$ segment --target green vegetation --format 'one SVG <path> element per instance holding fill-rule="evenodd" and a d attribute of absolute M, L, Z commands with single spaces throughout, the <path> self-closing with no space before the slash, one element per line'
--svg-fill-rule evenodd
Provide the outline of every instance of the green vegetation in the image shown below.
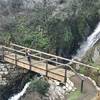
<path fill-rule="evenodd" d="M 48 92 L 50 84 L 49 86 L 49 84 L 46 80 L 42 79 L 35 79 L 31 81 L 30 88 L 32 91 L 36 91 L 41 94 L 44 95 Z"/>
<path fill-rule="evenodd" d="M 56 2 L 52 0 L 41 0 L 41 2 L 34 2 L 38 0 L 25 0 L 23 3 L 23 0 L 6 0 L 8 1 L 1 0 L 0 3 L 0 10 L 1 14 L 0 21 L 0 43 L 4 44 L 4 43 L 8 45 L 11 42 L 29 47 L 37 49 L 43 51 L 59 55 L 65 57 L 70 58 L 72 54 L 75 54 L 77 49 L 81 45 L 82 41 L 86 40 L 87 36 L 91 34 L 94 30 L 100 19 L 100 0 L 63 0 L 62 4 L 59 0 L 56 0 L 59 2 Z M 95 65 L 91 57 L 92 55 L 93 57 L 93 53 L 90 54 L 91 50 L 85 55 L 88 56 L 84 58 L 83 62 L 91 65 Z M 80 73 L 87 75 L 92 71 L 83 67 L 80 69 Z M 32 4 L 31 6 L 29 5 Z"/>
<path fill-rule="evenodd" d="M 31 3 L 35 4 L 35 6 L 31 8 L 27 8 L 28 7 L 28 2 L 26 1 L 26 9 L 22 0 L 12 0 L 9 3 L 9 0 L 8 0 L 8 4 L 3 1 L 2 0 L 0 4 L 3 9 L 4 7 L 4 10 L 1 9 L 2 15 L 1 20 L 3 20 L 0 27 L 1 28 L 0 33 L 0 43 L 4 43 L 9 44 L 9 41 L 13 41 L 11 42 L 19 44 L 33 48 L 42 50 L 48 52 L 54 51 L 53 52 L 54 54 L 57 49 L 59 53 L 60 52 L 59 49 L 62 49 L 61 55 L 63 56 L 65 53 L 65 56 L 68 56 L 74 53 L 79 46 L 82 41 L 92 32 L 99 21 L 100 11 L 99 13 L 100 8 L 99 10 L 100 3 L 99 0 L 96 0 L 94 3 L 94 0 L 72 0 L 72 2 L 69 1 L 71 0 L 64 0 L 64 2 L 62 2 L 63 7 L 64 8 L 59 9 L 60 4 L 61 2 L 55 3 L 55 4 L 49 0 L 42 0 L 42 2 L 37 3 L 30 0 Z M 6 34 L 6 38 L 5 36 L 4 34 Z M 58 8 L 58 12 L 57 10 Z"/>
<path fill-rule="evenodd" d="M 79 72 L 82 74 L 85 74 L 86 70 L 85 71 L 85 67 L 81 67 Z"/>
<path fill-rule="evenodd" d="M 79 90 L 77 90 L 75 91 L 70 93 L 68 97 L 68 100 L 78 100 L 78 98 L 81 94 Z"/>

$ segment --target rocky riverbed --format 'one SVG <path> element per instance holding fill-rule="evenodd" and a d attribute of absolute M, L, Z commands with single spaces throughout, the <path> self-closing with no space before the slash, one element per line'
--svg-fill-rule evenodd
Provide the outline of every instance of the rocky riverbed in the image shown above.
<path fill-rule="evenodd" d="M 50 80 L 47 80 L 50 85 L 48 92 L 44 95 L 42 95 L 38 92 L 36 91 L 32 91 L 32 90 L 29 86 L 27 92 L 25 92 L 25 94 L 19 99 L 22 100 L 66 100 L 67 98 L 67 93 L 68 95 L 71 91 L 75 91 L 77 89 L 73 86 L 75 85 L 68 79 L 67 83 L 65 85 L 61 83 L 58 81 L 52 79 L 48 79 Z M 44 77 L 41 79 L 44 80 Z"/>
<path fill-rule="evenodd" d="M 26 83 L 30 81 L 30 79 L 34 79 L 34 76 L 39 74 L 31 72 L 24 69 L 22 69 L 18 67 L 14 66 L 10 64 L 8 64 L 0 63 L 0 76 L 1 74 L 0 83 L 1 83 L 0 86 L 0 100 L 7 100 L 11 97 L 21 92 L 24 87 Z M 66 85 L 64 85 L 57 81 L 50 79 L 48 81 L 50 85 L 50 87 L 48 93 L 44 96 L 35 91 L 36 92 L 32 92 L 29 87 L 28 89 L 24 94 L 19 100 L 66 100 L 67 98 L 67 93 L 68 95 L 71 91 L 75 91 L 77 89 L 75 88 L 80 88 L 80 83 L 77 82 L 79 82 L 78 80 L 80 79 L 72 78 L 72 80 L 67 79 L 67 81 Z M 90 86 L 91 85 L 91 86 L 92 91 L 91 89 L 91 92 L 90 89 L 86 88 L 87 86 L 88 85 L 84 85 L 85 90 L 88 91 L 84 95 L 88 95 L 86 94 L 90 95 L 86 97 L 91 98 L 93 98 L 95 96 L 96 92 L 96 88 L 92 85 L 90 84 L 92 84 L 92 83 L 90 80 L 89 82 L 85 81 L 86 82 L 88 82 L 83 84 L 89 84 L 89 88 Z M 78 97 L 81 98 L 84 96 L 82 94 L 82 96 Z M 72 83 L 74 82 L 75 84 Z M 4 81 L 4 85 L 3 83 Z M 83 100 L 82 98 L 81 100 Z M 86 100 L 88 100 L 87 98 Z"/>
<path fill-rule="evenodd" d="M 14 66 L 10 64 L 2 63 L 0 63 L 0 100 L 8 100 L 8 98 L 22 90 L 24 86 L 30 79 L 31 77 L 32 79 L 32 75 L 33 76 L 37 73 L 31 73 L 31 72 L 24 69 L 22 69 L 18 67 Z"/>

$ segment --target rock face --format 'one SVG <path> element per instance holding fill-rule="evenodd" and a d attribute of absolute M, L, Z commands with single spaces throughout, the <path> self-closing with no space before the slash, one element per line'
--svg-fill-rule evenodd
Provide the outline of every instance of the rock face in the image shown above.
<path fill-rule="evenodd" d="M 92 48 L 91 47 L 89 51 L 87 51 L 87 52 L 83 59 L 84 62 L 90 64 L 88 63 L 93 63 L 97 66 L 99 67 L 100 63 L 100 39 Z"/>
<path fill-rule="evenodd" d="M 22 96 L 20 100 L 66 100 L 67 98 L 67 94 L 71 92 L 71 91 L 75 91 L 77 89 L 73 86 L 75 85 L 68 79 L 66 80 L 68 80 L 66 84 L 67 85 L 62 84 L 58 81 L 51 79 L 49 79 L 48 82 L 50 85 L 50 86 L 48 91 L 49 92 L 44 95 L 42 95 L 38 93 L 35 91 L 33 91 L 29 88 L 26 93 L 25 93 L 23 97 Z"/>
<path fill-rule="evenodd" d="M 25 96 L 26 97 L 22 97 L 20 100 L 48 100 L 48 96 L 47 98 L 45 97 L 42 98 L 44 99 L 41 99 L 41 95 L 39 93 L 35 92 L 30 92 L 29 94 L 29 91 L 28 91 Z"/>
<path fill-rule="evenodd" d="M 93 47 L 88 50 L 86 54 L 82 60 L 83 62 L 89 65 L 92 65 L 94 67 L 98 67 L 100 70 L 100 39 Z M 84 73 L 86 73 L 84 75 L 88 76 L 95 80 L 98 86 L 100 86 L 100 71 L 99 71 L 92 69 L 85 69 Z"/>
<path fill-rule="evenodd" d="M 22 73 L 25 73 L 25 70 L 18 67 L 14 67 L 16 66 L 10 64 L 6 64 L 0 63 L 0 85 L 5 85 L 10 83 L 8 82 L 17 76 Z"/>
<path fill-rule="evenodd" d="M 37 74 L 32 72 L 31 72 L 27 70 L 20 68 L 17 66 L 17 67 L 13 65 L 4 63 L 0 63 L 0 100 L 8 100 L 8 98 L 22 90 L 24 86 L 30 79 L 31 78 L 35 75 L 33 74 Z"/>
<path fill-rule="evenodd" d="M 99 42 L 95 45 L 94 52 L 92 58 L 93 62 L 94 62 L 98 65 L 100 65 L 100 42 Z"/>

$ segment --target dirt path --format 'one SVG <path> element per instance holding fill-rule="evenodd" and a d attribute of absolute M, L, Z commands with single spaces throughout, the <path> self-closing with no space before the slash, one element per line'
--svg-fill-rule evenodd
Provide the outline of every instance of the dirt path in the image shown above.
<path fill-rule="evenodd" d="M 79 96 L 77 100 L 92 100 L 96 95 L 97 91 L 95 87 L 89 79 L 85 79 L 84 82 L 83 89 L 83 93 Z M 74 83 L 76 88 L 80 89 L 81 85 L 81 81 L 79 77 L 75 76 L 71 78 L 71 81 Z"/>

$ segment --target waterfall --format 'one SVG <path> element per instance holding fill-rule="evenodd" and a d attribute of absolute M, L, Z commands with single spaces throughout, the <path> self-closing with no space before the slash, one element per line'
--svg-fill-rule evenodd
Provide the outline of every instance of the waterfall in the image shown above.
<path fill-rule="evenodd" d="M 28 82 L 24 87 L 22 91 L 19 93 L 8 99 L 9 100 L 19 100 L 21 96 L 23 96 L 30 84 L 30 82 Z"/>
<path fill-rule="evenodd" d="M 93 33 L 88 37 L 86 41 L 81 44 L 83 45 L 81 45 L 79 50 L 77 52 L 76 56 L 72 58 L 81 59 L 82 59 L 82 58 L 91 47 L 93 47 L 93 46 L 100 38 L 100 21 Z"/>

